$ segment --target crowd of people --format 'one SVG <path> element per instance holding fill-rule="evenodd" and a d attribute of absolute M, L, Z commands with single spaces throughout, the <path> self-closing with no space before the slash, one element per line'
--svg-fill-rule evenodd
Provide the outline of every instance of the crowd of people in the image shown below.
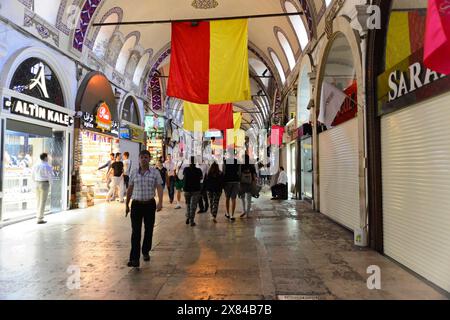
<path fill-rule="evenodd" d="M 268 172 L 261 169 L 265 166 L 252 164 L 247 154 L 244 163 L 240 164 L 236 157 L 228 157 L 221 166 L 217 162 L 207 163 L 196 161 L 195 156 L 188 160 L 174 161 L 169 154 L 166 160 L 158 159 L 154 168 L 150 164 L 150 152 L 142 151 L 139 157 L 139 169 L 131 171 L 131 162 L 128 152 L 110 155 L 110 160 L 98 170 L 107 169 L 107 182 L 109 189 L 107 201 L 114 201 L 117 193 L 121 203 L 126 202 L 126 214 L 131 213 L 132 229 L 132 246 L 128 267 L 138 267 L 141 253 L 146 261 L 150 261 L 150 254 L 156 212 L 162 210 L 164 189 L 167 187 L 170 205 L 175 204 L 175 209 L 182 209 L 181 200 L 183 193 L 186 206 L 186 225 L 196 226 L 195 216 L 210 211 L 213 222 L 217 223 L 220 201 L 224 193 L 226 208 L 224 215 L 226 220 L 232 223 L 236 221 L 235 216 L 238 196 L 241 200 L 243 209 L 240 218 L 248 218 L 252 213 L 252 198 L 258 198 L 262 187 L 269 177 Z M 272 190 L 273 200 L 281 200 L 287 197 L 287 176 L 282 167 L 278 175 L 273 176 Z M 145 226 L 143 242 L 141 247 L 141 235 L 143 222 Z"/>

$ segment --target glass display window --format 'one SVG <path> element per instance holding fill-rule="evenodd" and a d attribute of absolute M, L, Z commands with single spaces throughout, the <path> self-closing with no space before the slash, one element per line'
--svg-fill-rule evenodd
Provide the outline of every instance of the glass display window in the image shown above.
<path fill-rule="evenodd" d="M 105 198 L 108 193 L 107 178 L 108 167 L 98 171 L 98 169 L 109 162 L 111 153 L 116 153 L 120 152 L 119 140 L 92 132 L 88 131 L 82 131 L 82 163 L 80 167 L 80 174 L 82 181 L 82 192 L 86 193 L 86 192 L 90 191 L 90 197 L 86 200 L 93 206 L 93 198 Z"/>
<path fill-rule="evenodd" d="M 64 151 L 64 133 L 60 132 L 54 132 L 52 137 L 40 136 L 39 135 L 7 130 L 5 136 L 5 148 L 3 157 L 4 173 L 4 195 L 2 205 L 2 221 L 4 222 L 24 218 L 35 214 L 37 205 L 36 190 L 36 185 L 32 178 L 33 167 L 41 162 L 40 155 L 46 152 L 49 156 L 49 163 L 53 168 L 53 176 L 50 186 L 50 190 L 46 206 L 46 213 L 62 211 L 62 198 Z"/>

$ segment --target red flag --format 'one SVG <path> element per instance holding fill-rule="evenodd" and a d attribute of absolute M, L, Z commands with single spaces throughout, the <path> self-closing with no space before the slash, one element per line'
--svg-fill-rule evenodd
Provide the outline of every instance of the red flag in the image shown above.
<path fill-rule="evenodd" d="M 450 74 L 450 0 L 428 0 L 428 7 L 426 29 L 424 45 L 424 63 L 427 68 L 442 74 Z"/>
<path fill-rule="evenodd" d="M 280 126 L 272 126 L 270 141 L 270 143 L 271 145 L 280 146 L 283 144 L 283 137 L 285 130 L 285 128 Z"/>

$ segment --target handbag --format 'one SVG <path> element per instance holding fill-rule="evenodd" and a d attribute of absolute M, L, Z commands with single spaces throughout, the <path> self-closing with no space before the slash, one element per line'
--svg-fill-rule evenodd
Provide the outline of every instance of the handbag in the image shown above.
<path fill-rule="evenodd" d="M 260 196 L 260 193 L 262 189 L 262 186 L 256 183 L 253 183 L 251 187 L 251 193 L 252 197 L 257 198 L 261 197 Z"/>

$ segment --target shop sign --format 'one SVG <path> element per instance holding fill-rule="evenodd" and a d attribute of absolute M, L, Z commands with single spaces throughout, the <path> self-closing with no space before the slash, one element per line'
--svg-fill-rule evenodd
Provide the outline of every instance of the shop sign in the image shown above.
<path fill-rule="evenodd" d="M 440 74 L 429 69 L 423 64 L 423 48 L 417 52 L 401 62 L 378 77 L 378 114 L 382 115 L 416 103 L 450 90 L 450 79 L 444 75 Z"/>
<path fill-rule="evenodd" d="M 68 127 L 73 125 L 74 121 L 73 117 L 72 117 L 66 113 L 54 110 L 49 108 L 14 97 L 8 98 L 4 97 L 4 107 L 6 110 L 10 110 L 11 114 L 21 115 L 25 117 L 43 121 L 63 126 Z"/>
<path fill-rule="evenodd" d="M 120 138 L 130 140 L 134 142 L 141 143 L 145 143 L 145 132 L 144 128 L 137 126 L 129 124 L 125 124 L 127 125 L 122 125 L 120 129 Z"/>
<path fill-rule="evenodd" d="M 105 131 L 111 131 L 112 129 L 112 116 L 110 110 L 108 106 L 105 102 L 101 102 L 97 108 L 96 119 L 96 128 Z"/>
<path fill-rule="evenodd" d="M 103 131 L 100 127 L 96 121 L 97 121 L 97 116 L 94 116 L 94 115 L 84 111 L 81 119 L 83 128 L 88 129 L 95 129 L 97 128 L 102 130 Z M 118 122 L 114 121 L 111 121 L 111 126 L 109 132 L 113 134 L 118 135 L 119 133 L 119 126 Z"/>

